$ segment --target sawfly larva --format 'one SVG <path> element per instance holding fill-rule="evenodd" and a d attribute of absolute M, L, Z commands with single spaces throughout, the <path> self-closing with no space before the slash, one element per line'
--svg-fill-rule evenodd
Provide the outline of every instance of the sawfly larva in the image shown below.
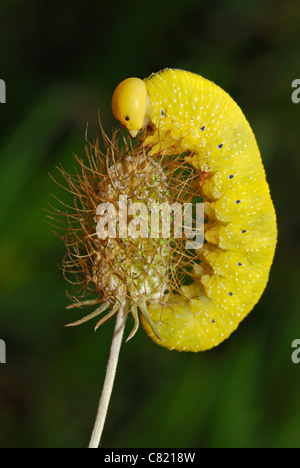
<path fill-rule="evenodd" d="M 207 221 L 205 225 L 205 245 L 196 253 L 201 262 L 194 266 L 193 283 L 183 288 L 183 293 L 171 295 L 165 305 L 149 304 L 149 314 L 161 339 L 158 338 L 142 315 L 141 320 L 149 336 L 158 344 L 167 348 L 182 351 L 203 351 L 218 345 L 234 331 L 259 300 L 266 286 L 275 250 L 277 238 L 276 217 L 256 139 L 242 111 L 232 98 L 217 85 L 196 74 L 181 70 L 165 69 L 145 79 L 130 78 L 120 83 L 114 92 L 112 106 L 114 115 L 133 137 L 146 127 L 151 131 L 144 142 L 152 146 L 151 155 L 165 150 L 188 154 L 185 159 L 199 174 L 199 195 L 204 198 Z"/>

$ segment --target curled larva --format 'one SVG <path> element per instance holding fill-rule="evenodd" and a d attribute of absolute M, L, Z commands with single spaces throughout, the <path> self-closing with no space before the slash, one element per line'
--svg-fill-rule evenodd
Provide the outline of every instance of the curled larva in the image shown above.
<path fill-rule="evenodd" d="M 151 132 L 145 141 L 153 146 L 151 154 L 170 148 L 178 153 L 188 152 L 187 160 L 199 173 L 199 194 L 205 201 L 205 210 L 208 220 L 205 226 L 205 244 L 197 253 L 202 263 L 194 267 L 193 275 L 194 283 L 183 288 L 183 294 L 173 294 L 165 305 L 149 304 L 149 314 L 161 339 L 156 336 L 142 314 L 140 319 L 149 336 L 161 346 L 182 351 L 202 351 L 216 346 L 229 336 L 257 303 L 266 287 L 277 241 L 276 217 L 258 147 L 253 133 L 242 111 L 229 95 L 216 85 L 200 76 L 183 70 L 166 69 L 144 80 L 128 79 L 117 87 L 112 100 L 112 108 L 115 116 L 134 138 L 142 128 L 149 127 Z"/>

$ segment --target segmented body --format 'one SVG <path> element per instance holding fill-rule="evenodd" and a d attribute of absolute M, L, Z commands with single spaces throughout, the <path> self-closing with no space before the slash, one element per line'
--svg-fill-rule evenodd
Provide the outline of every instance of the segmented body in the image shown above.
<path fill-rule="evenodd" d="M 142 316 L 141 320 L 150 337 L 161 346 L 182 351 L 202 351 L 216 346 L 230 335 L 259 300 L 267 283 L 276 245 L 277 234 L 276 217 L 258 147 L 253 133 L 242 111 L 229 95 L 216 85 L 198 75 L 181 70 L 166 69 L 145 79 L 150 103 L 147 117 L 153 132 L 147 141 L 158 141 L 152 152 L 172 146 L 178 152 L 189 151 L 189 161 L 199 172 L 199 192 L 204 198 L 208 222 L 205 226 L 205 243 L 199 254 L 202 263 L 194 271 L 195 284 L 184 288 L 184 294 L 171 296 L 167 306 L 149 304 L 149 313 L 162 339 L 158 339 Z"/>

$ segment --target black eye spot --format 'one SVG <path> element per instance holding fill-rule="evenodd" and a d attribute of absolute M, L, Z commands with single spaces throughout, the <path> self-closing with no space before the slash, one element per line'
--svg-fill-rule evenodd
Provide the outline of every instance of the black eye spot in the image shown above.
<path fill-rule="evenodd" d="M 224 145 L 225 144 L 219 144 L 218 147 L 218 149 L 222 149 Z"/>
<path fill-rule="evenodd" d="M 213 318 L 209 321 L 212 321 L 210 322 L 214 324 L 215 322 L 215 320 Z"/>
<path fill-rule="evenodd" d="M 206 127 L 205 126 L 204 124 L 200 129 L 203 133 L 204 132 Z"/>
<path fill-rule="evenodd" d="M 127 121 L 131 120 L 130 119 L 129 116 L 126 116 L 125 119 Z"/>
<path fill-rule="evenodd" d="M 162 118 L 164 115 L 165 117 L 165 112 L 162 108 L 161 113 Z"/>
<path fill-rule="evenodd" d="M 241 203 L 241 200 L 235 200 L 237 201 L 234 203 L 239 204 Z"/>
<path fill-rule="evenodd" d="M 241 233 L 244 234 L 248 231 L 245 230 L 242 230 Z"/>
<path fill-rule="evenodd" d="M 232 296 L 235 295 L 231 292 L 227 293 L 230 295 L 228 296 Z"/>
<path fill-rule="evenodd" d="M 234 177 L 234 175 L 229 175 L 228 177 L 229 179 L 233 179 Z"/>
<path fill-rule="evenodd" d="M 243 266 L 243 265 L 240 261 L 239 263 L 238 261 L 237 266 Z"/>

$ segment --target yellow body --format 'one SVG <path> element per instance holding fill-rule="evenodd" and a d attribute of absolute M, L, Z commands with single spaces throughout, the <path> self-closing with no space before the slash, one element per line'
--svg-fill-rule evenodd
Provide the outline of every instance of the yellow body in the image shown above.
<path fill-rule="evenodd" d="M 203 351 L 218 345 L 232 333 L 260 299 L 267 283 L 277 241 L 276 217 L 258 147 L 252 131 L 242 111 L 229 95 L 216 85 L 198 75 L 181 70 L 166 69 L 144 80 L 147 91 L 147 106 L 143 119 L 139 118 L 139 129 L 148 123 L 153 131 L 147 142 L 159 142 L 157 150 L 172 146 L 179 152 L 190 151 L 189 162 L 206 176 L 200 192 L 205 199 L 206 213 L 210 220 L 205 226 L 205 243 L 199 254 L 202 266 L 195 271 L 195 284 L 185 287 L 183 296 L 177 294 L 170 297 L 168 306 L 148 304 L 149 314 L 162 340 L 157 338 L 142 315 L 142 323 L 150 337 L 161 346 L 182 351 Z"/>

